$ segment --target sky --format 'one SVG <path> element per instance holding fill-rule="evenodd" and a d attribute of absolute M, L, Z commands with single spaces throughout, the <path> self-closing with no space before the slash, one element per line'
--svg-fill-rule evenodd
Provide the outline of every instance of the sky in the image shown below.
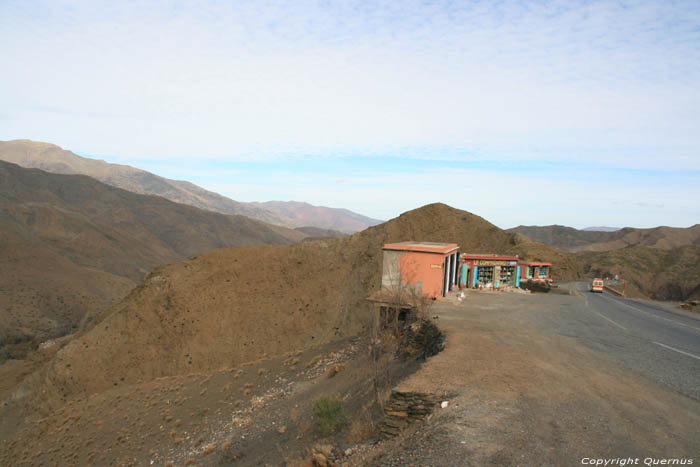
<path fill-rule="evenodd" d="M 0 0 L 0 140 L 27 139 L 50 142 L 81 155 L 134 166 L 171 178 L 187 180 L 240 201 L 293 200 L 349 209 L 382 220 L 434 201 L 476 213 L 499 226 L 561 224 L 580 228 L 593 225 L 648 227 L 663 225 L 686 227 L 700 222 L 700 3 L 696 1 L 634 1 L 537 2 L 521 1 L 180 1 L 63 1 Z"/>

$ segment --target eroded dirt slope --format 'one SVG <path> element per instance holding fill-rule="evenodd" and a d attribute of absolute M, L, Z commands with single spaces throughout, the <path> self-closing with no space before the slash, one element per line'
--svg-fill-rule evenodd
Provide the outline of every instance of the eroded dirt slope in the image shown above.
<path fill-rule="evenodd" d="M 0 275 L 0 344 L 6 339 L 31 338 L 41 339 L 62 333 L 79 323 L 88 312 L 96 315 L 119 300 L 157 266 L 174 262 L 217 248 L 239 245 L 264 244 L 287 244 L 303 239 L 304 233 L 269 225 L 241 216 L 227 216 L 175 203 L 159 197 L 139 195 L 106 185 L 86 176 L 52 174 L 0 161 L 0 260 L 8 273 Z"/>

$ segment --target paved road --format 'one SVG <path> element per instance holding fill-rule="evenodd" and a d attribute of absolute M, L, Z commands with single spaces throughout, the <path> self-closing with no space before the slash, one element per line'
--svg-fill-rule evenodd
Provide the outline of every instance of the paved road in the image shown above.
<path fill-rule="evenodd" d="M 542 316 L 538 321 L 551 331 L 574 338 L 625 367 L 640 373 L 700 401 L 700 318 L 683 311 L 673 311 L 663 305 L 648 301 L 624 299 L 605 292 L 601 294 L 589 292 L 587 283 L 577 283 L 571 288 L 577 292 L 578 297 L 572 304 L 570 299 L 561 302 L 563 312 L 557 314 L 557 319 Z"/>

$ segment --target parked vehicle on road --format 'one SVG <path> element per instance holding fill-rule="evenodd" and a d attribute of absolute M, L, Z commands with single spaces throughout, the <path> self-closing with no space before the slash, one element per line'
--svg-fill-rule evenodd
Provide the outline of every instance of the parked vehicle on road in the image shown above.
<path fill-rule="evenodd" d="M 601 278 L 596 278 L 592 280 L 590 287 L 590 291 L 593 292 L 598 292 L 602 293 L 604 288 L 604 282 Z"/>

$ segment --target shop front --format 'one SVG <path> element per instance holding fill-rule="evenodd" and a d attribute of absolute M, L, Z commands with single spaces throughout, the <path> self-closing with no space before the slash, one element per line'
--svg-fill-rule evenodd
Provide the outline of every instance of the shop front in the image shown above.
<path fill-rule="evenodd" d="M 551 271 L 552 265 L 551 263 L 537 262 L 520 262 L 521 274 L 521 280 L 524 281 L 530 280 L 537 281 L 545 281 L 552 280 Z"/>
<path fill-rule="evenodd" d="M 518 257 L 514 256 L 480 255 L 470 254 L 463 254 L 461 258 L 460 279 L 460 288 L 499 288 L 509 286 L 518 287 L 521 273 L 518 264 Z"/>

